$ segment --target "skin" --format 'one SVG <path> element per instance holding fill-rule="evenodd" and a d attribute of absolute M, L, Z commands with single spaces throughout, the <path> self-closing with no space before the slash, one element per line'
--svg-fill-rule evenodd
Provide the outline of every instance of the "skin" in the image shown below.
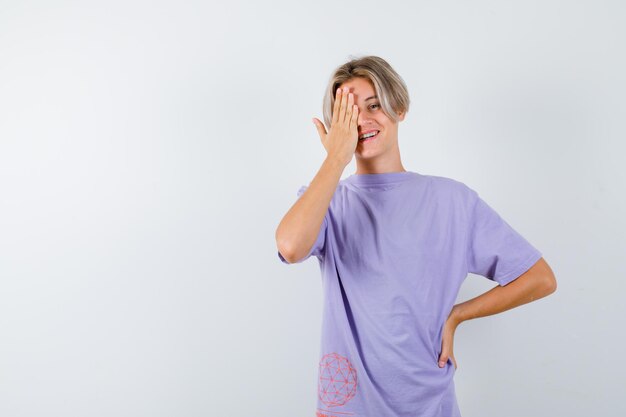
<path fill-rule="evenodd" d="M 341 173 L 341 167 L 348 165 L 354 155 L 357 165 L 356 175 L 406 171 L 401 162 L 398 140 L 398 124 L 405 119 L 405 113 L 399 113 L 399 121 L 395 122 L 384 113 L 377 99 L 365 100 L 377 93 L 369 80 L 362 78 L 354 78 L 341 84 L 342 91 L 337 91 L 331 128 L 328 133 L 320 119 L 313 119 L 323 144 L 328 154 L 328 161 L 335 161 L 339 167 L 339 177 Z M 450 358 L 457 370 L 458 366 L 453 350 L 455 332 L 459 325 L 466 320 L 493 315 L 542 298 L 556 291 L 556 280 L 552 269 L 542 257 L 527 271 L 515 280 L 504 286 L 498 285 L 481 295 L 461 303 L 454 305 L 444 325 L 442 339 L 441 353 L 439 357 L 439 367 L 443 367 Z M 370 142 L 362 143 L 356 139 L 360 134 L 371 129 L 380 130 L 378 138 Z M 336 187 L 337 175 L 336 170 L 332 182 Z"/>
<path fill-rule="evenodd" d="M 399 113 L 399 121 L 395 122 L 384 113 L 377 99 L 365 100 L 376 95 L 373 85 L 368 79 L 357 77 L 341 84 L 340 88 L 348 90 L 348 100 L 346 108 L 346 117 L 348 118 L 352 116 L 351 108 L 356 106 L 355 110 L 357 117 L 357 136 L 371 129 L 380 131 L 377 138 L 367 142 L 357 141 L 349 156 L 356 158 L 357 167 L 356 174 L 368 174 L 406 171 L 402 165 L 398 143 L 398 128 L 399 122 L 404 120 L 406 113 Z M 317 128 L 323 143 L 327 134 L 321 121 L 314 119 Z M 325 145 L 327 152 L 332 156 L 332 150 Z M 335 109 L 340 102 L 338 98 L 335 102 Z M 336 138 L 345 142 L 345 137 L 338 137 Z M 345 162 L 345 156 L 341 154 L 340 159 Z M 333 115 L 338 114 L 338 111 L 334 111 Z"/>
<path fill-rule="evenodd" d="M 554 274 L 547 262 L 542 257 L 528 270 L 516 279 L 504 286 L 498 285 L 481 295 L 469 300 L 455 305 L 452 310 L 444 326 L 443 332 L 441 352 L 438 365 L 442 368 L 450 357 L 456 369 L 458 368 L 453 352 L 453 344 L 455 331 L 459 324 L 467 320 L 496 314 L 544 297 L 556 291 L 557 284 Z"/>

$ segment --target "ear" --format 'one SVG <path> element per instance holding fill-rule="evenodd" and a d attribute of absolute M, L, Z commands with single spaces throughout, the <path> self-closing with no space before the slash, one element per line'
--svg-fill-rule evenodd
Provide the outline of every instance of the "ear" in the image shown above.
<path fill-rule="evenodd" d="M 398 117 L 399 121 L 403 121 L 405 117 L 406 113 L 407 112 L 400 112 L 399 114 L 398 112 Z"/>

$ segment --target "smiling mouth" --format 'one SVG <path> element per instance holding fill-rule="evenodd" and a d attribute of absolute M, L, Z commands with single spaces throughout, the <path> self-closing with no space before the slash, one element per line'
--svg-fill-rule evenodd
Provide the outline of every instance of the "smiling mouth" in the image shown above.
<path fill-rule="evenodd" d="M 377 138 L 380 131 L 377 131 L 375 135 L 365 138 L 359 138 L 358 141 L 361 142 L 368 142 Z"/>

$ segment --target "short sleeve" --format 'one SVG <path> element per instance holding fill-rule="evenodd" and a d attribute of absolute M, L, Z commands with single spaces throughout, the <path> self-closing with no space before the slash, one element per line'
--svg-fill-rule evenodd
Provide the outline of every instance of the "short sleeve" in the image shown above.
<path fill-rule="evenodd" d="M 503 286 L 516 279 L 529 269 L 541 258 L 542 254 L 519 233 L 515 230 L 473 190 L 471 190 L 469 226 L 467 257 L 468 272 L 481 275 Z"/>
<path fill-rule="evenodd" d="M 324 218 L 321 226 L 316 240 L 308 254 L 301 259 L 292 263 L 300 263 L 308 259 L 311 255 L 321 258 L 324 254 L 326 238 L 326 234 L 328 225 L 328 211 L 324 217 Z M 301 196 L 308 187 L 305 185 L 300 188 L 297 193 L 297 199 Z M 286 264 L 290 263 L 277 251 L 278 256 L 281 261 Z"/>

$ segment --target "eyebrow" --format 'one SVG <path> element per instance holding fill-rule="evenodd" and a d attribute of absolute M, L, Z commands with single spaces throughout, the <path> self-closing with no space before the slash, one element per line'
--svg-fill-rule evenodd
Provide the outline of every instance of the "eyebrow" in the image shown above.
<path fill-rule="evenodd" d="M 369 100 L 378 98 L 377 95 L 376 95 L 369 97 L 363 101 L 367 101 Z"/>

